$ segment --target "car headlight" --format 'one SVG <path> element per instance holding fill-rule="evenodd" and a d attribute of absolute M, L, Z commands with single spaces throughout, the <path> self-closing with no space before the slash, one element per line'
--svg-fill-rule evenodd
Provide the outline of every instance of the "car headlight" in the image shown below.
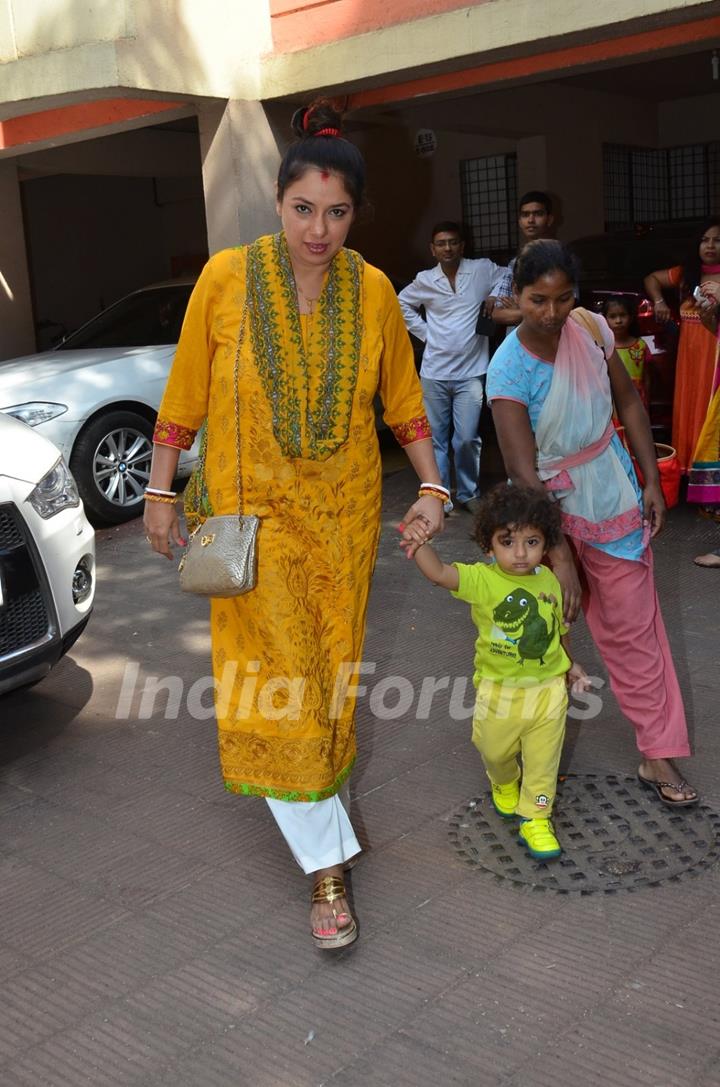
<path fill-rule="evenodd" d="M 62 457 L 61 457 L 45 476 L 41 479 L 27 498 L 37 513 L 44 519 L 50 518 L 65 508 L 80 506 L 79 494 L 74 480 Z"/>
<path fill-rule="evenodd" d="M 49 402 L 29 402 L 24 404 L 12 405 L 0 408 L 0 411 L 15 417 L 33 427 L 64 414 L 68 409 L 67 405 Z"/>

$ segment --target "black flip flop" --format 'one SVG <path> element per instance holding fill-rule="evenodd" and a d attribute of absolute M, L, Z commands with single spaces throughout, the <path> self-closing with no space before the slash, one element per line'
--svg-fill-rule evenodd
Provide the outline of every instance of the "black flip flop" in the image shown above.
<path fill-rule="evenodd" d="M 638 772 L 637 776 L 640 783 L 646 787 L 654 790 L 662 803 L 669 807 L 684 807 L 693 806 L 699 803 L 699 796 L 697 795 L 693 798 L 673 800 L 662 793 L 662 788 L 670 788 L 679 791 L 686 787 L 690 787 L 688 783 L 683 779 L 678 783 L 655 781 L 646 778 Z"/>

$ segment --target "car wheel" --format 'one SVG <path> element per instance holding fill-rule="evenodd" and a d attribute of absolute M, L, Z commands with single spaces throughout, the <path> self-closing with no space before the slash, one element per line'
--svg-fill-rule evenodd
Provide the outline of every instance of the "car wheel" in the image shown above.
<path fill-rule="evenodd" d="M 70 467 L 76 481 L 89 519 L 95 524 L 118 524 L 129 520 L 142 513 L 144 488 L 148 484 L 153 447 L 152 443 L 153 425 L 141 415 L 127 411 L 111 411 L 93 420 L 79 435 L 70 458 Z"/>

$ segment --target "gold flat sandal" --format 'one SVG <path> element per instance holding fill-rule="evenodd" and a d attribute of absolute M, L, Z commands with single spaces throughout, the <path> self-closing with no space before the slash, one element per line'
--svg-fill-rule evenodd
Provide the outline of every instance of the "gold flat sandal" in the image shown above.
<path fill-rule="evenodd" d="M 351 917 L 350 924 L 342 927 L 337 926 L 337 933 L 325 937 L 312 930 L 312 937 L 316 947 L 323 949 L 337 949 L 347 946 L 357 939 L 358 932 L 355 920 Z M 346 897 L 346 890 L 343 880 L 338 877 L 326 876 L 314 886 L 311 899 L 312 905 L 323 902 L 332 904 L 335 900 Z M 337 920 L 337 912 L 333 908 L 333 914 Z"/>

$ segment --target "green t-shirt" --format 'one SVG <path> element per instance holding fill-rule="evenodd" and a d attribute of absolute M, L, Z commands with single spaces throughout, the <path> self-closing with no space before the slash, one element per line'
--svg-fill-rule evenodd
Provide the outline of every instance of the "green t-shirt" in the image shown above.
<path fill-rule="evenodd" d="M 470 604 L 472 618 L 478 630 L 475 652 L 473 681 L 476 687 L 484 679 L 519 687 L 532 686 L 550 678 L 563 675 L 570 669 L 570 662 L 559 639 L 568 629 L 563 622 L 561 589 L 558 580 L 549 568 L 539 565 L 532 574 L 521 576 L 506 574 L 497 565 L 478 562 L 474 564 L 454 563 L 459 575 L 459 587 L 452 595 Z M 540 598 L 541 594 L 555 597 L 556 605 Z"/>

